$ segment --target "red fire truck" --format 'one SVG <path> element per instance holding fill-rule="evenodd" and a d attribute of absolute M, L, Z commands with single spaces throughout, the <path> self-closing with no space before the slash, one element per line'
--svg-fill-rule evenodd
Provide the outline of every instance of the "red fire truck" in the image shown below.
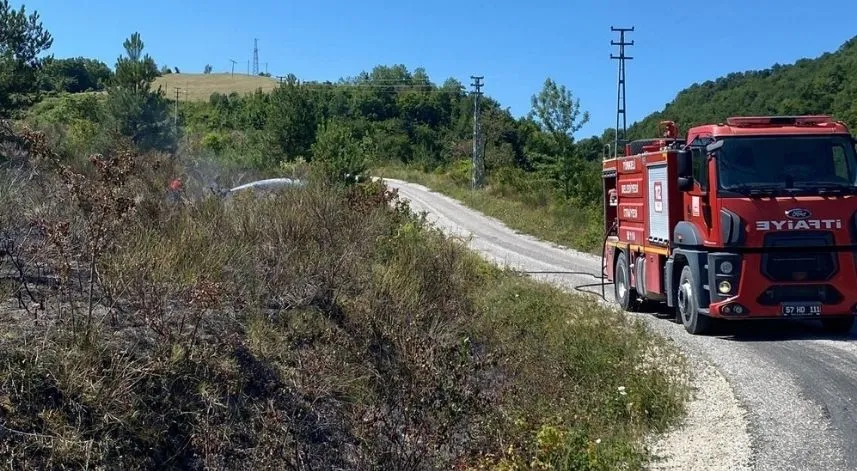
<path fill-rule="evenodd" d="M 603 161 L 604 215 L 606 235 L 605 268 L 607 280 L 614 284 L 616 300 L 624 310 L 634 311 L 647 302 L 665 303 L 690 334 L 702 334 L 709 330 L 713 318 L 727 319 L 816 318 L 832 333 L 850 332 L 857 310 L 857 158 L 854 141 L 845 125 L 827 116 L 788 116 L 784 117 L 736 117 L 719 124 L 697 126 L 690 129 L 685 140 L 678 138 L 674 122 L 664 122 L 662 138 L 633 141 L 625 146 L 625 155 Z"/>

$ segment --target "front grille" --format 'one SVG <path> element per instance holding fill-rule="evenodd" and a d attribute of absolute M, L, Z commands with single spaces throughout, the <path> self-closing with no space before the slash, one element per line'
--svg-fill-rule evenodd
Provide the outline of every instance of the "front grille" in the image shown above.
<path fill-rule="evenodd" d="M 828 232 L 803 232 L 799 233 L 777 233 L 766 236 L 764 242 L 765 247 L 775 249 L 764 254 L 762 262 L 762 270 L 766 277 L 774 281 L 821 281 L 829 279 L 835 274 L 838 268 L 837 254 L 830 249 L 834 243 L 833 233 Z"/>
<path fill-rule="evenodd" d="M 839 304 L 843 299 L 842 294 L 834 287 L 830 285 L 778 285 L 772 286 L 765 290 L 757 299 L 759 304 L 768 306 L 777 305 L 783 302 L 820 302 L 823 304 L 832 305 Z"/>

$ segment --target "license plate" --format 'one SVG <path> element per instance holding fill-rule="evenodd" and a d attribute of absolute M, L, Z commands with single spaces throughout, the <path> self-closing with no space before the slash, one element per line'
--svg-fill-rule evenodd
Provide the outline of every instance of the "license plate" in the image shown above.
<path fill-rule="evenodd" d="M 781 306 L 781 311 L 784 316 L 819 316 L 822 312 L 822 305 L 819 303 L 783 303 Z"/>

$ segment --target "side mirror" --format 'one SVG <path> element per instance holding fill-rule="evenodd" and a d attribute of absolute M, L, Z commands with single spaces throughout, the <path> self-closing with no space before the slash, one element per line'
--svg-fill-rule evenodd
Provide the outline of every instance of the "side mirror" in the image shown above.
<path fill-rule="evenodd" d="M 678 184 L 679 191 L 688 191 L 693 188 L 693 181 L 692 152 L 686 149 L 678 150 L 677 156 Z"/>
<path fill-rule="evenodd" d="M 678 177 L 692 177 L 692 151 L 684 149 L 678 151 L 677 156 Z"/>

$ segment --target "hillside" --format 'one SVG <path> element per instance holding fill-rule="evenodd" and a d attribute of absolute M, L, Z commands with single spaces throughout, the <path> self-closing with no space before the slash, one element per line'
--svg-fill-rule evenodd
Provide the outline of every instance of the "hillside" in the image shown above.
<path fill-rule="evenodd" d="M 852 127 L 857 127 L 857 36 L 844 44 L 835 52 L 827 53 L 813 59 L 802 59 L 791 65 L 776 65 L 764 70 L 733 73 L 715 80 L 694 85 L 680 92 L 662 111 L 654 113 L 629 128 L 629 138 L 649 137 L 656 134 L 657 123 L 665 119 L 676 120 L 682 130 L 699 123 L 721 120 L 733 115 L 778 114 L 783 115 L 816 113 L 831 114 L 847 123 Z"/>
<path fill-rule="evenodd" d="M 175 87 L 181 88 L 181 100 L 207 101 L 212 93 L 217 92 L 224 94 L 235 92 L 241 95 L 254 92 L 259 88 L 267 92 L 272 90 L 277 86 L 277 81 L 269 77 L 225 73 L 215 74 L 198 74 L 183 73 L 179 74 L 167 74 L 156 78 L 153 84 L 153 88 L 163 87 L 168 97 L 175 98 Z"/>

